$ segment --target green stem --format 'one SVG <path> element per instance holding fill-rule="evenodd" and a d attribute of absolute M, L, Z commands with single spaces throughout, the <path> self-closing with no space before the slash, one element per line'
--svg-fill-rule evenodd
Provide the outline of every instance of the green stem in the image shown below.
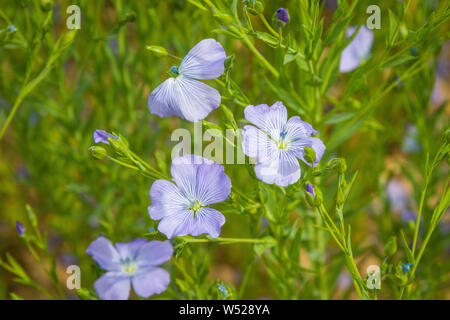
<path fill-rule="evenodd" d="M 246 243 L 259 243 L 272 244 L 276 244 L 276 241 L 273 239 L 265 239 L 243 238 L 224 238 L 220 237 L 214 238 L 195 238 L 188 236 L 183 236 L 179 237 L 176 237 L 188 243 L 202 243 L 215 242 L 221 244 L 225 244 Z"/>
<path fill-rule="evenodd" d="M 261 12 L 258 16 L 261 20 L 265 26 L 269 31 L 273 35 L 276 37 L 279 37 L 279 35 L 270 25 L 263 14 Z"/>
<path fill-rule="evenodd" d="M 252 42 L 250 41 L 246 35 L 242 34 L 242 37 L 243 41 L 250 50 L 254 53 L 256 57 L 264 67 L 270 71 L 276 78 L 279 78 L 279 73 L 262 55 L 256 48 Z"/>

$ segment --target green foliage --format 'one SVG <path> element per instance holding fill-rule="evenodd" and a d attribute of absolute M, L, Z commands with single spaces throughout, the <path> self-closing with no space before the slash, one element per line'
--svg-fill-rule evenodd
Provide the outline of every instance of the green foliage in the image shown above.
<path fill-rule="evenodd" d="M 353 40 L 344 36 L 348 26 L 363 25 L 369 17 L 365 9 L 374 2 L 339 0 L 337 10 L 326 6 L 324 1 L 245 1 L 234 0 L 108 1 L 52 1 L 4 0 L 0 9 L 0 229 L 0 299 L 79 297 L 83 299 L 97 299 L 91 285 L 102 273 L 85 252 L 90 242 L 102 233 L 114 242 L 125 242 L 139 237 L 151 240 L 166 240 L 147 213 L 149 188 L 155 179 L 170 179 L 171 150 L 178 141 L 170 141 L 173 130 L 181 127 L 193 132 L 192 124 L 174 117 L 160 119 L 147 111 L 147 97 L 167 76 L 167 72 L 199 40 L 214 37 L 223 45 L 228 56 L 223 77 L 207 83 L 220 91 L 223 104 L 202 122 L 205 129 L 216 129 L 218 138 L 224 138 L 225 129 L 237 130 L 247 123 L 242 112 L 246 105 L 269 104 L 281 100 L 291 116 L 297 115 L 314 126 L 327 149 L 318 167 L 302 166 L 302 178 L 295 184 L 285 188 L 264 184 L 256 178 L 251 164 L 224 166 L 234 185 L 229 200 L 217 205 L 227 218 L 219 238 L 180 236 L 171 240 L 176 252 L 166 266 L 172 276 L 168 291 L 152 298 L 175 299 L 328 299 L 332 298 L 391 299 L 448 299 L 449 269 L 448 250 L 449 164 L 448 103 L 430 99 L 436 84 L 438 59 L 443 59 L 448 65 L 449 1 L 381 1 L 381 29 L 374 29 L 375 40 L 370 54 L 356 70 L 345 74 L 339 72 L 340 53 Z M 409 187 L 409 201 L 417 219 L 405 223 L 390 205 L 386 188 L 390 178 L 399 178 Z M 74 256 L 82 271 L 82 288 L 73 292 L 65 288 L 65 255 Z M 67 7 L 72 4 L 80 5 L 82 15 L 81 30 L 66 29 Z M 367 288 L 367 265 L 381 266 L 381 290 Z M 106 145 L 92 146 L 93 130 L 102 129 L 120 137 Z M 285 25 L 275 24 L 272 18 L 279 6 L 288 9 L 291 20 Z M 415 128 L 418 151 L 404 151 L 409 126 Z M 17 237 L 14 225 L 17 219 L 25 223 L 25 237 Z M 307 181 L 315 187 L 316 197 L 304 192 Z M 343 286 L 341 278 L 350 275 L 354 287 Z M 225 144 L 237 148 L 236 142 L 227 140 Z M 403 264 L 412 264 L 405 274 Z M 316 155 L 309 152 L 308 159 L 312 161 Z"/>

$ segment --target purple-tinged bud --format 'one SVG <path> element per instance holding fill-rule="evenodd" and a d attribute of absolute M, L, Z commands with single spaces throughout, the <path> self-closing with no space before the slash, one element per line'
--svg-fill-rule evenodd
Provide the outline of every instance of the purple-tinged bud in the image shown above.
<path fill-rule="evenodd" d="M 287 23 L 289 20 L 289 15 L 287 10 L 283 8 L 278 8 L 276 12 L 278 20 L 282 21 L 283 23 Z"/>
<path fill-rule="evenodd" d="M 98 129 L 94 131 L 93 135 L 93 139 L 95 143 L 100 143 L 110 144 L 108 140 L 108 138 L 115 139 L 117 140 L 119 137 L 112 135 L 103 130 L 100 130 Z"/>
<path fill-rule="evenodd" d="M 315 197 L 314 190 L 314 186 L 308 183 L 307 184 L 306 189 L 309 194 L 312 194 L 310 195 L 314 198 Z"/>
<path fill-rule="evenodd" d="M 25 233 L 25 228 L 21 222 L 17 221 L 16 223 L 16 227 L 18 235 L 21 237 L 23 237 Z"/>

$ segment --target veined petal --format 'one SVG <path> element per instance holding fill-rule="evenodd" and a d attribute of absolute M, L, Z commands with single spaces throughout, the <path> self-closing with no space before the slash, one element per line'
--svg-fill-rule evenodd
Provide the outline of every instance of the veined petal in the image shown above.
<path fill-rule="evenodd" d="M 291 141 L 296 140 L 314 135 L 318 133 L 318 131 L 313 128 L 310 124 L 306 122 L 301 120 L 302 119 L 298 116 L 294 116 L 288 119 L 286 126 L 286 139 L 287 141 Z"/>
<path fill-rule="evenodd" d="M 291 143 L 290 150 L 299 158 L 304 162 L 310 166 L 312 164 L 305 161 L 303 153 L 304 153 L 304 149 L 306 146 L 310 147 L 315 150 L 316 156 L 316 161 L 314 162 L 314 166 L 316 166 L 321 159 L 323 155 L 326 148 L 321 139 L 313 137 L 309 137 L 301 139 L 300 139 Z"/>
<path fill-rule="evenodd" d="M 158 230 L 162 233 L 166 235 L 169 240 L 175 236 L 184 236 L 188 234 L 191 227 L 190 225 L 192 222 L 191 217 L 193 217 L 193 213 L 187 209 L 175 211 L 168 215 L 162 218 L 158 226 Z"/>
<path fill-rule="evenodd" d="M 169 78 L 154 90 L 149 97 L 148 102 L 148 106 L 151 113 L 162 117 L 166 117 L 171 115 L 175 115 L 192 122 L 202 120 L 207 117 L 209 113 L 220 105 L 221 99 L 220 93 L 215 89 L 199 81 L 188 78 L 182 75 L 175 78 Z"/>
<path fill-rule="evenodd" d="M 110 144 L 107 138 L 118 139 L 118 137 L 108 133 L 109 132 L 103 131 L 105 130 L 96 129 L 93 134 L 93 137 L 94 143 L 100 143 Z"/>
<path fill-rule="evenodd" d="M 160 294 L 166 290 L 170 281 L 170 277 L 169 273 L 165 270 L 160 268 L 149 268 L 133 276 L 131 280 L 132 282 L 133 288 L 136 294 L 141 297 L 147 298 L 155 294 Z"/>
<path fill-rule="evenodd" d="M 204 207 L 197 211 L 196 215 L 191 217 L 192 223 L 189 224 L 190 227 L 189 234 L 196 236 L 206 233 L 210 235 L 213 239 L 220 235 L 221 228 L 225 222 L 225 217 L 218 211 L 214 209 L 206 207 Z"/>
<path fill-rule="evenodd" d="M 130 288 L 130 278 L 122 273 L 116 272 L 108 272 L 94 282 L 94 288 L 98 296 L 103 300 L 126 300 L 129 298 Z"/>
<path fill-rule="evenodd" d="M 137 255 L 136 262 L 138 269 L 144 268 L 152 266 L 158 266 L 171 259 L 173 252 L 173 247 L 169 241 L 152 241 L 148 242 L 141 247 Z"/>
<path fill-rule="evenodd" d="M 91 255 L 94 260 L 99 264 L 99 266 L 105 270 L 112 271 L 119 271 L 121 268 L 121 258 L 119 254 L 116 249 L 108 239 L 102 236 L 100 236 L 90 244 L 86 251 L 87 254 Z"/>
<path fill-rule="evenodd" d="M 194 200 L 196 196 L 196 191 L 197 171 L 201 164 L 213 164 L 214 162 L 200 156 L 190 154 L 178 157 L 172 160 L 171 173 L 173 179 L 177 185 L 183 197 L 190 200 Z"/>
<path fill-rule="evenodd" d="M 294 154 L 286 151 L 281 151 L 276 155 L 274 156 L 272 161 L 267 162 L 263 163 L 258 162 L 255 166 L 255 173 L 258 178 L 262 181 L 268 184 L 275 184 L 282 187 L 285 187 L 298 181 L 300 177 L 301 173 L 300 166 L 297 159 Z"/>
<path fill-rule="evenodd" d="M 194 122 L 202 120 L 208 116 L 210 112 L 219 107 L 221 100 L 221 95 L 217 90 L 199 81 L 188 78 L 181 75 L 176 78 L 175 87 L 175 94 L 174 98 L 181 111 L 183 119 Z"/>
<path fill-rule="evenodd" d="M 273 138 L 278 138 L 285 126 L 287 121 L 287 111 L 285 106 L 280 102 L 276 102 L 270 107 L 264 104 L 255 106 L 251 105 L 247 106 L 244 111 L 245 118 L 250 122 L 265 132 Z"/>
<path fill-rule="evenodd" d="M 172 214 L 174 212 L 185 209 L 188 205 L 188 201 L 183 195 L 175 184 L 169 181 L 160 179 L 154 182 L 150 189 L 150 194 L 151 204 L 148 208 L 149 216 L 154 220 L 159 220 L 165 216 Z"/>
<path fill-rule="evenodd" d="M 218 211 L 211 208 L 203 207 L 198 210 L 195 215 L 192 211 L 188 210 L 181 211 L 175 214 L 163 218 L 159 224 L 158 230 L 166 235 L 170 239 L 176 236 L 185 236 L 189 234 L 195 236 L 206 233 L 213 237 L 219 237 L 221 227 L 225 222 L 225 217 Z"/>
<path fill-rule="evenodd" d="M 116 243 L 115 246 L 120 255 L 122 260 L 126 260 L 129 259 L 133 261 L 136 260 L 138 253 L 142 246 L 148 242 L 144 239 L 139 238 L 127 243 Z"/>
<path fill-rule="evenodd" d="M 362 60 L 366 58 L 369 54 L 373 43 L 374 37 L 373 32 L 366 27 L 367 26 L 362 26 L 354 38 L 342 52 L 341 57 L 339 70 L 343 73 L 351 71 L 357 68 L 361 64 Z M 346 38 L 351 37 L 358 27 L 353 26 L 346 29 Z"/>
<path fill-rule="evenodd" d="M 244 154 L 250 157 L 256 157 L 259 162 L 266 162 L 270 160 L 273 153 L 277 151 L 277 147 L 275 143 L 266 133 L 255 127 L 250 125 L 246 125 L 243 129 L 242 134 L 242 145 Z"/>
<path fill-rule="evenodd" d="M 225 174 L 223 165 L 214 162 L 212 163 L 204 163 L 199 166 L 197 172 L 196 186 L 195 189 L 196 198 L 203 205 L 207 205 L 216 203 L 221 202 L 226 200 L 230 194 L 231 190 L 231 181 L 229 177 Z"/>
<path fill-rule="evenodd" d="M 183 75 L 190 78 L 204 80 L 216 79 L 224 73 L 224 62 L 226 58 L 226 54 L 224 49 L 221 44 L 214 39 L 204 39 L 194 46 L 184 58 L 180 65 L 179 72 Z"/>
<path fill-rule="evenodd" d="M 169 78 L 152 91 L 148 99 L 148 107 L 150 112 L 159 116 L 160 117 L 165 117 L 173 115 L 183 117 L 181 111 L 177 102 L 175 98 L 176 90 L 175 86 L 176 81 L 175 78 Z"/>

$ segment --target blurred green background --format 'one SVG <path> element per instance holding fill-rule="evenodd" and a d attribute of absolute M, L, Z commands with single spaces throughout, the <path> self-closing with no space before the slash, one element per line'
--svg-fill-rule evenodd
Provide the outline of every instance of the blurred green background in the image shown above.
<path fill-rule="evenodd" d="M 288 99 L 283 92 L 272 88 L 271 78 L 241 41 L 212 31 L 222 27 L 211 14 L 184 0 L 150 1 L 101 0 L 95 1 L 55 0 L 53 6 L 46 7 L 46 1 L 1 0 L 0 30 L 14 25 L 17 31 L 2 38 L 0 46 L 0 124 L 4 123 L 27 76 L 34 77 L 41 71 L 61 35 L 66 32 L 67 7 L 71 4 L 80 5 L 82 15 L 81 26 L 73 42 L 58 58 L 50 72 L 23 101 L 0 143 L 0 259 L 8 252 L 17 259 L 32 278 L 51 290 L 51 283 L 17 236 L 14 222 L 26 220 L 25 204 L 29 204 L 37 214 L 40 229 L 47 235 L 50 250 L 56 257 L 58 275 L 64 283 L 66 265 L 79 264 L 82 271 L 82 286 L 90 289 L 98 274 L 85 250 L 99 234 L 106 234 L 114 241 L 128 241 L 141 236 L 157 224 L 147 216 L 151 181 L 111 162 L 92 160 L 88 150 L 93 143 L 92 134 L 95 129 L 119 132 L 128 139 L 133 150 L 144 159 L 155 165 L 154 153 L 170 167 L 171 132 L 178 127 L 192 128 L 191 124 L 174 117 L 162 119 L 150 114 L 147 108 L 147 98 L 151 91 L 167 77 L 167 72 L 177 61 L 168 57 L 157 57 L 146 49 L 146 45 L 160 45 L 182 58 L 196 42 L 213 36 L 223 45 L 228 55 L 235 54 L 235 62 L 230 75 L 254 105 Z M 346 219 L 352 224 L 354 243 L 358 244 L 358 264 L 363 275 L 368 265 L 382 263 L 384 242 L 402 226 L 409 230 L 399 215 L 389 208 L 385 187 L 393 177 L 408 189 L 412 210 L 416 210 L 422 187 L 426 151 L 435 154 L 441 134 L 448 126 L 449 69 L 450 47 L 448 40 L 449 25 L 447 21 L 425 42 L 412 44 L 411 55 L 424 56 L 423 67 L 413 76 L 405 80 L 377 102 L 372 116 L 357 130 L 327 150 L 324 161 L 335 155 L 346 158 L 350 173 L 359 169 L 359 177 L 353 190 Z M 192 247 L 194 258 L 184 260 L 194 268 L 207 268 L 209 282 L 217 278 L 238 287 L 246 271 L 251 273 L 244 298 L 279 298 L 261 264 L 250 270 L 246 266 L 255 260 L 252 245 L 208 246 Z M 344 96 L 352 74 L 339 75 L 327 95 L 322 97 L 325 119 L 320 125 L 323 129 L 322 138 L 325 144 L 338 132 L 342 123 L 326 122 L 326 114 L 338 106 L 344 112 L 359 112 L 366 96 L 370 96 L 381 84 L 390 83 L 408 67 L 403 65 L 394 68 L 377 69 L 368 76 L 364 87 L 349 97 Z M 427 283 L 421 290 L 421 298 L 449 298 L 449 254 L 448 217 L 446 222 L 432 239 L 420 270 L 420 278 Z M 351 24 L 362 24 L 367 18 L 366 7 L 375 2 L 382 8 L 382 29 L 376 30 L 372 56 L 379 56 L 384 51 L 389 9 L 394 10 L 400 1 L 385 1 L 359 1 Z M 330 242 L 329 261 L 331 298 L 354 298 L 342 262 L 336 255 L 336 246 Z M 407 30 L 418 30 L 444 1 L 411 1 L 404 22 Z M 296 13 L 297 1 L 266 1 L 264 13 L 269 21 L 277 8 L 286 7 L 292 19 L 285 31 L 301 43 L 301 16 Z M 0 299 L 8 299 L 12 291 L 25 298 L 46 298 L 41 292 L 14 282 L 11 274 L 0 268 Z M 251 231 L 252 216 L 229 214 L 221 235 L 245 238 Z M 443 189 L 449 166 L 445 163 L 431 180 L 425 213 L 432 211 Z M 236 185 L 249 192 L 254 191 L 246 169 L 228 166 L 227 171 Z M 277 67 L 283 64 L 277 51 L 256 39 L 255 47 Z M 293 62 L 280 67 L 292 78 L 293 89 L 301 96 L 306 93 L 294 85 L 304 76 Z M 307 274 L 301 282 L 300 298 L 317 298 L 316 287 Z M 321 1 L 325 30 L 330 27 L 336 6 L 335 1 Z M 333 199 L 336 193 L 335 178 L 330 177 L 322 189 L 327 200 Z M 243 119 L 243 107 L 230 102 L 228 106 L 239 121 Z M 308 266 L 308 238 L 300 254 L 303 266 Z M 264 30 L 264 25 L 253 16 L 253 28 Z M 219 114 L 212 112 L 207 121 L 220 122 Z M 389 298 L 393 295 L 387 288 L 379 296 Z M 312 122 L 312 117 L 307 114 L 301 118 Z M 67 291 L 68 297 L 75 297 L 74 292 Z M 284 88 L 280 80 L 274 86 Z M 419 147 L 407 147 L 408 141 Z M 308 206 L 301 203 L 300 208 L 307 210 Z"/>

